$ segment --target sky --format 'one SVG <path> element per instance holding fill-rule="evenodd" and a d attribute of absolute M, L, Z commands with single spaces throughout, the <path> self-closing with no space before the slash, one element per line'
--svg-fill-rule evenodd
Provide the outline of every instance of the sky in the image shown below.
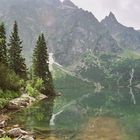
<path fill-rule="evenodd" d="M 110 13 L 110 11 L 114 13 L 119 22 L 126 26 L 133 27 L 136 29 L 140 29 L 140 0 L 70 0 L 74 3 L 80 8 L 82 8 L 86 10 L 91 11 L 94 15 L 99 21 L 104 18 L 104 17 Z"/>

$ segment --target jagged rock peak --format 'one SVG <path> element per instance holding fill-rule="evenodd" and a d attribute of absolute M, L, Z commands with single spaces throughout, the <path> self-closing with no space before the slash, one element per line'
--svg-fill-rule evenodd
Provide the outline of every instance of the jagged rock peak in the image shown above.
<path fill-rule="evenodd" d="M 114 18 L 115 18 L 115 17 L 114 13 L 110 12 L 109 15 L 109 17 Z"/>
<path fill-rule="evenodd" d="M 71 7 L 78 7 L 70 0 L 64 0 L 62 3 L 63 5 Z"/>
<path fill-rule="evenodd" d="M 111 11 L 109 14 L 110 15 L 105 18 L 108 19 L 112 21 L 117 21 L 116 17 L 115 16 Z"/>
<path fill-rule="evenodd" d="M 104 18 L 104 19 L 100 22 L 104 24 L 109 23 L 118 23 L 118 22 L 115 16 L 111 11 L 109 14 L 109 15 Z"/>

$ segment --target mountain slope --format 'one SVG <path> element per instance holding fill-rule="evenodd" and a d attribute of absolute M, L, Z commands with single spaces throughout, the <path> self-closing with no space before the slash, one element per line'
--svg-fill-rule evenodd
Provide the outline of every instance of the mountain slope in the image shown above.
<path fill-rule="evenodd" d="M 31 57 L 32 51 L 34 47 L 36 38 L 40 32 L 44 32 L 48 39 L 48 43 L 49 51 L 53 53 L 56 61 L 65 66 L 76 65 L 81 63 L 81 57 L 85 52 L 89 50 L 97 52 L 109 52 L 116 53 L 120 51 L 120 47 L 119 47 L 117 42 L 108 32 L 94 16 L 93 14 L 87 11 L 80 9 L 69 0 L 64 0 L 64 2 L 60 2 L 59 0 L 21 0 L 23 1 L 16 0 L 12 0 L 7 2 L 7 0 L 0 0 L 1 5 L 0 6 L 0 20 L 5 21 L 8 28 L 8 35 L 10 32 L 11 26 L 16 19 L 19 24 L 20 33 L 24 41 L 24 54 L 30 61 Z"/>
<path fill-rule="evenodd" d="M 106 27 L 109 32 L 119 44 L 123 49 L 127 49 L 138 50 L 140 51 L 140 32 L 131 27 L 127 27 L 119 23 L 116 18 L 114 14 L 112 12 L 108 15 L 110 16 L 106 16 L 105 19 L 102 20 L 101 23 L 104 27 Z"/>

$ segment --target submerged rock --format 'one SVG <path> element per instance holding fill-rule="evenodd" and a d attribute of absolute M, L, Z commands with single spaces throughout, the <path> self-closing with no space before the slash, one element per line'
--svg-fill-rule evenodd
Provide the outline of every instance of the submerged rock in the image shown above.
<path fill-rule="evenodd" d="M 23 135 L 27 135 L 29 133 L 19 128 L 14 128 L 10 130 L 7 132 L 7 134 L 8 136 L 13 137 L 18 137 Z"/>
<path fill-rule="evenodd" d="M 3 137 L 6 133 L 4 130 L 0 129 L 0 137 Z"/>
<path fill-rule="evenodd" d="M 15 139 L 18 140 L 34 140 L 33 136 L 32 136 L 24 135 L 26 136 L 20 136 L 22 137 Z"/>
<path fill-rule="evenodd" d="M 56 96 L 62 96 L 62 94 L 63 93 L 60 92 L 56 93 Z"/>

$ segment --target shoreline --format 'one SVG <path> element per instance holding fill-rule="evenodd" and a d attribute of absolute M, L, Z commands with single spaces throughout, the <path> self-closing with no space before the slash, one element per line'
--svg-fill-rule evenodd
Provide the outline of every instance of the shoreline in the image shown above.
<path fill-rule="evenodd" d="M 18 111 L 20 110 L 31 106 L 35 103 L 40 101 L 44 99 L 48 99 L 48 96 L 47 96 L 43 94 L 39 94 L 36 98 L 34 97 L 32 97 L 27 94 L 22 94 L 20 97 L 12 99 L 13 100 L 10 100 L 4 108 L 0 109 L 0 116 L 7 113 Z"/>
<path fill-rule="evenodd" d="M 4 138 L 8 136 L 11 138 L 16 138 L 20 137 L 21 140 L 25 138 L 25 137 L 27 138 L 31 138 L 29 139 L 34 140 L 34 136 L 30 134 L 32 133 L 25 130 L 22 130 L 19 125 L 20 124 L 15 124 L 11 127 L 8 128 L 9 124 L 8 126 L 8 120 L 11 118 L 9 117 L 11 113 L 16 113 L 16 111 L 23 111 L 21 110 L 29 107 L 33 105 L 33 104 L 38 102 L 44 99 L 48 99 L 48 97 L 46 95 L 40 94 L 35 98 L 30 96 L 27 94 L 22 94 L 20 97 L 10 100 L 8 104 L 2 109 L 0 111 L 0 138 Z"/>

